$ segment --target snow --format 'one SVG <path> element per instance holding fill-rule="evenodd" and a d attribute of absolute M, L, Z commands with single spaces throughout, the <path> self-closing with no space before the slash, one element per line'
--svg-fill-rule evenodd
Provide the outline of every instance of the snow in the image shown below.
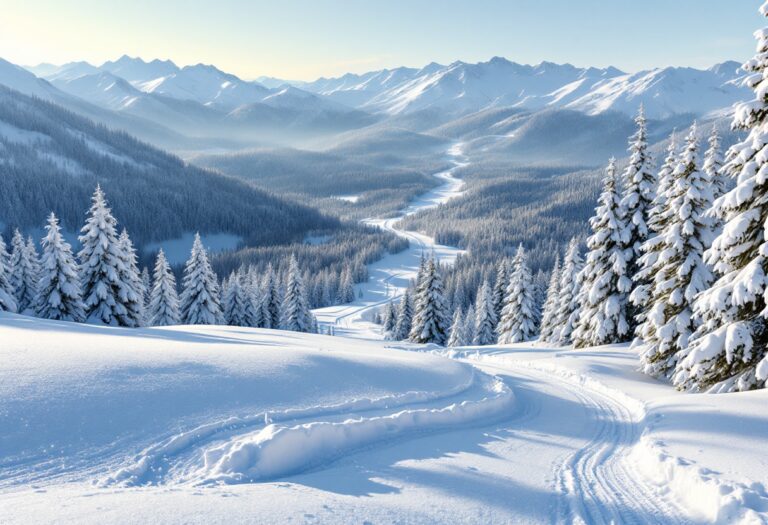
<path fill-rule="evenodd" d="M 352 203 L 357 203 L 361 197 L 361 195 L 340 195 L 332 197 L 333 198 L 347 202 Z"/>
<path fill-rule="evenodd" d="M 152 253 L 157 251 L 162 248 L 166 255 L 168 262 L 172 265 L 184 264 L 189 258 L 194 239 L 194 232 L 189 232 L 183 234 L 180 238 L 150 243 L 144 247 L 144 253 Z M 215 253 L 230 250 L 234 250 L 243 241 L 240 237 L 232 234 L 220 233 L 218 234 L 202 234 L 201 237 L 204 245 L 209 252 Z"/>

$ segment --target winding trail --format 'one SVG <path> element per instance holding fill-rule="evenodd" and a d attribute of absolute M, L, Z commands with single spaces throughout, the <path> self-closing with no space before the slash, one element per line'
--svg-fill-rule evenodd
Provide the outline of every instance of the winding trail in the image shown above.
<path fill-rule="evenodd" d="M 500 515 L 518 521 L 528 513 L 526 521 L 578 524 L 659 524 L 692 523 L 668 492 L 648 482 L 627 460 L 627 456 L 640 437 L 644 426 L 643 416 L 619 394 L 615 394 L 507 359 L 505 349 L 496 347 L 480 360 L 466 359 L 482 371 L 503 378 L 515 391 L 516 403 L 503 424 L 494 427 L 497 437 L 491 446 L 503 474 L 488 472 L 484 475 L 499 477 L 498 493 L 492 493 L 488 498 L 505 510 Z M 454 167 L 435 175 L 443 184 L 415 201 L 397 217 L 364 221 L 409 239 L 410 247 L 403 253 L 389 256 L 370 266 L 370 281 L 359 286 L 363 296 L 351 304 L 314 311 L 327 332 L 348 337 L 382 339 L 381 330 L 371 320 L 374 312 L 388 301 L 399 297 L 416 274 L 422 252 L 433 253 L 441 262 L 450 264 L 462 250 L 436 244 L 433 239 L 420 233 L 400 229 L 397 224 L 404 217 L 436 206 L 462 194 L 463 183 L 454 177 L 455 170 L 468 164 L 460 143 L 447 150 Z M 476 429 L 458 428 L 436 439 L 436 443 L 472 443 L 478 440 Z M 385 472 L 392 455 L 385 450 L 359 458 L 369 470 Z M 412 439 L 398 444 L 399 457 L 420 457 L 425 443 Z M 520 485 L 537 487 L 536 491 L 524 492 L 520 501 L 510 493 Z M 342 462 L 329 468 L 331 472 L 350 468 Z M 417 476 L 410 480 L 416 489 L 420 483 Z M 521 458 L 527 458 L 528 468 L 521 468 Z M 451 463 L 443 459 L 437 463 Z"/>
<path fill-rule="evenodd" d="M 454 176 L 454 171 L 469 164 L 462 152 L 462 143 L 456 143 L 446 152 L 453 167 L 434 175 L 442 184 L 414 200 L 408 207 L 392 218 L 374 218 L 363 220 L 365 224 L 376 226 L 409 240 L 410 244 L 407 249 L 400 253 L 388 255 L 368 267 L 369 273 L 369 282 L 355 285 L 356 292 L 359 296 L 356 300 L 347 304 L 313 310 L 323 333 L 368 339 L 383 339 L 379 326 L 370 321 L 376 310 L 388 302 L 399 298 L 417 273 L 421 256 L 425 253 L 433 254 L 438 260 L 445 264 L 451 264 L 462 251 L 458 248 L 436 244 L 432 238 L 421 233 L 399 229 L 398 222 L 408 216 L 440 205 L 463 194 L 464 182 Z"/>

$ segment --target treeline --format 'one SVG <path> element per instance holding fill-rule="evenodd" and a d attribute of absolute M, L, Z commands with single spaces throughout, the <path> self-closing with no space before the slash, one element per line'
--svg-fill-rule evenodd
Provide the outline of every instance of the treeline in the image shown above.
<path fill-rule="evenodd" d="M 118 234 L 117 221 L 108 206 L 102 189 L 98 186 L 79 239 L 82 247 L 76 257 L 62 234 L 58 219 L 54 213 L 50 214 L 39 254 L 31 237 L 25 240 L 17 228 L 12 236 L 10 254 L 0 235 L 0 310 L 27 314 L 49 319 L 130 327 L 182 324 L 222 324 L 313 332 L 317 332 L 317 323 L 310 310 L 315 295 L 329 304 L 354 300 L 353 271 L 351 265 L 344 266 L 338 281 L 315 281 L 308 287 L 304 278 L 312 273 L 300 269 L 298 259 L 291 253 L 276 270 L 269 262 L 265 267 L 243 265 L 231 271 L 226 279 L 220 281 L 199 236 L 195 238 L 190 257 L 184 268 L 180 294 L 177 288 L 176 278 L 162 250 L 157 254 L 152 277 L 146 268 L 140 272 L 134 246 L 126 230 Z"/>

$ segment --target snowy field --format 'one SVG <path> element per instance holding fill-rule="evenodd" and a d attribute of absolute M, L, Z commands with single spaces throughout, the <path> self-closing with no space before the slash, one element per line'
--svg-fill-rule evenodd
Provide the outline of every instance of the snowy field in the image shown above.
<path fill-rule="evenodd" d="M 522 345 L 462 349 L 457 352 L 357 339 L 226 327 L 188 327 L 133 329 L 92 327 L 0 314 L 1 429 L 0 514 L 1 523 L 217 523 L 221 522 L 402 523 L 764 523 L 768 517 L 765 391 L 723 395 L 683 395 L 637 372 L 637 354 L 624 345 L 577 351 Z"/>

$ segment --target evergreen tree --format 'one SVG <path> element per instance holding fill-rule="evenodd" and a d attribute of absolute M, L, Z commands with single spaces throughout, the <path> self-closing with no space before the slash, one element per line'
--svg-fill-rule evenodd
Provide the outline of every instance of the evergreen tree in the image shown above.
<path fill-rule="evenodd" d="M 157 255 L 155 264 L 153 277 L 154 285 L 151 290 L 147 316 L 149 325 L 154 326 L 165 326 L 176 325 L 180 323 L 179 306 L 179 300 L 176 287 L 176 282 L 175 277 L 167 260 L 162 249 L 160 249 Z"/>
<path fill-rule="evenodd" d="M 262 310 L 262 302 L 260 292 L 258 276 L 254 268 L 250 268 L 245 276 L 243 285 L 245 289 L 249 303 L 246 309 L 246 318 L 247 326 L 254 327 L 263 327 Z"/>
<path fill-rule="evenodd" d="M 583 261 L 580 254 L 578 238 L 573 238 L 569 243 L 563 263 L 559 284 L 559 296 L 553 323 L 555 327 L 552 341 L 560 345 L 567 345 L 572 343 L 572 334 L 578 319 L 579 302 L 578 298 L 581 282 L 579 277 L 583 267 Z"/>
<path fill-rule="evenodd" d="M 453 318 L 450 330 L 450 336 L 447 343 L 447 347 L 455 347 L 464 346 L 467 344 L 464 332 L 464 321 L 461 309 L 456 309 Z"/>
<path fill-rule="evenodd" d="M 398 306 L 397 317 L 394 330 L 391 337 L 394 340 L 404 340 L 408 338 L 412 327 L 413 311 L 413 301 L 410 288 L 406 288 L 406 289 Z"/>
<path fill-rule="evenodd" d="M 765 175 L 768 168 L 768 158 L 765 153 L 768 142 L 768 101 L 765 96 L 765 87 L 768 76 L 768 28 L 755 33 L 758 43 L 756 56 L 741 67 L 747 74 L 745 82 L 755 91 L 755 99 L 736 108 L 733 127 L 750 133 L 745 139 L 730 149 L 724 169 L 736 182 L 736 187 L 717 200 L 712 208 L 715 215 L 725 222 L 722 231 L 705 254 L 705 261 L 713 266 L 719 277 L 712 287 L 701 294 L 696 300 L 695 309 L 698 318 L 707 320 L 706 330 L 696 333 L 687 350 L 681 356 L 673 380 L 678 387 L 696 391 L 710 390 L 719 392 L 748 390 L 765 387 L 768 378 L 768 333 L 766 291 L 768 268 L 765 227 L 768 220 L 768 180 Z M 761 7 L 761 14 L 768 17 L 768 2 Z"/>
<path fill-rule="evenodd" d="M 243 327 L 249 326 L 248 311 L 251 303 L 246 289 L 243 282 L 243 276 L 238 272 L 232 272 L 228 280 L 228 285 L 223 300 L 223 312 L 224 320 L 227 325 Z"/>
<path fill-rule="evenodd" d="M 9 262 L 10 272 L 9 281 L 14 294 L 14 299 L 18 313 L 29 313 L 34 307 L 37 294 L 37 285 L 34 262 L 30 258 L 31 253 L 18 229 L 16 229 L 12 238 L 11 245 L 12 249 Z"/>
<path fill-rule="evenodd" d="M 346 304 L 354 301 L 355 297 L 353 281 L 351 269 L 346 265 L 342 271 L 338 293 L 337 302 L 339 304 Z"/>
<path fill-rule="evenodd" d="M 622 177 L 624 190 L 621 205 L 626 219 L 626 245 L 628 249 L 627 274 L 631 277 L 635 276 L 640 267 L 639 260 L 642 254 L 641 246 L 648 238 L 650 230 L 648 224 L 656 188 L 657 180 L 652 168 L 652 162 L 648 150 L 646 123 L 642 104 L 636 117 L 637 131 L 630 139 L 630 159 Z M 634 309 L 630 307 L 627 321 L 630 326 L 630 330 L 635 330 Z M 636 284 L 642 284 L 642 279 L 637 279 Z"/>
<path fill-rule="evenodd" d="M 552 270 L 544 304 L 542 311 L 542 318 L 540 328 L 540 341 L 545 342 L 556 342 L 557 323 L 557 312 L 560 300 L 560 281 L 561 275 L 559 257 L 556 257 L 554 265 Z"/>
<path fill-rule="evenodd" d="M 710 221 L 705 215 L 712 202 L 712 196 L 709 177 L 700 171 L 697 165 L 698 142 L 695 122 L 686 140 L 686 144 L 672 178 L 668 193 L 665 227 L 659 234 L 662 254 L 651 269 L 653 279 L 649 307 L 646 317 L 649 330 L 644 336 L 646 347 L 641 359 L 644 372 L 657 377 L 669 378 L 676 367 L 679 352 L 688 346 L 688 341 L 695 328 L 692 306 L 694 298 L 711 283 L 711 274 L 703 260 L 704 251 L 711 241 Z"/>
<path fill-rule="evenodd" d="M 495 326 L 497 325 L 497 320 L 493 300 L 493 290 L 486 279 L 477 294 L 475 310 L 475 320 L 473 338 L 472 342 L 476 345 L 490 345 L 496 342 Z"/>
<path fill-rule="evenodd" d="M 509 283 L 509 261 L 504 257 L 498 264 L 493 292 L 493 303 L 497 321 L 500 316 L 501 316 L 507 287 Z"/>
<path fill-rule="evenodd" d="M 148 310 L 150 299 L 151 292 L 152 288 L 152 284 L 151 279 L 148 268 L 146 266 L 142 268 L 141 276 L 142 288 L 144 292 L 143 303 L 143 308 L 145 315 L 145 325 L 148 320 Z"/>
<path fill-rule="evenodd" d="M 185 266 L 182 282 L 183 289 L 180 300 L 181 306 L 180 314 L 183 324 L 196 324 L 209 325 L 218 324 L 222 318 L 218 280 L 210 264 L 207 253 L 202 243 L 199 233 L 196 232 L 190 257 Z"/>
<path fill-rule="evenodd" d="M 417 343 L 432 343 L 443 346 L 447 341 L 450 328 L 450 319 L 444 293 L 442 277 L 437 264 L 431 257 L 427 262 L 417 289 L 415 301 L 415 311 L 410 334 L 410 341 Z"/>
<path fill-rule="evenodd" d="M 289 267 L 285 293 L 281 326 L 282 329 L 299 332 L 309 332 L 311 329 L 312 319 L 310 310 L 306 301 L 306 295 L 300 270 L 295 256 L 291 256 Z"/>
<path fill-rule="evenodd" d="M 82 247 L 78 255 L 80 263 L 80 278 L 83 289 L 83 297 L 88 322 L 120 326 L 134 326 L 124 299 L 130 297 L 132 292 L 129 288 L 130 284 L 121 280 L 127 271 L 124 267 L 125 261 L 116 232 L 116 221 L 107 205 L 103 191 L 98 185 L 92 198 L 92 204 L 85 224 L 82 229 L 79 238 Z"/>
<path fill-rule="evenodd" d="M 143 282 L 138 268 L 136 252 L 126 230 L 124 228 L 118 240 L 121 256 L 123 263 L 121 267 L 122 274 L 120 278 L 122 282 L 126 284 L 123 290 L 122 299 L 127 311 L 127 315 L 124 324 L 125 326 L 134 327 L 142 326 L 145 318 L 144 303 L 145 292 Z"/>
<path fill-rule="evenodd" d="M 57 217 L 52 212 L 48 218 L 47 233 L 42 242 L 43 251 L 39 287 L 39 292 L 36 302 L 36 312 L 39 317 L 57 320 L 80 322 L 85 321 L 85 312 L 82 297 L 82 292 L 76 265 L 70 245 L 62 237 Z"/>
<path fill-rule="evenodd" d="M 635 283 L 629 299 L 634 306 L 635 321 L 637 324 L 635 330 L 636 342 L 640 343 L 650 336 L 651 325 L 647 322 L 646 315 L 650 307 L 653 269 L 663 249 L 662 237 L 658 234 L 663 231 L 669 218 L 667 211 L 668 205 L 668 194 L 673 178 L 672 174 L 677 164 L 677 148 L 675 140 L 675 132 L 670 136 L 665 159 L 657 177 L 658 186 L 649 215 L 649 227 L 652 233 L 641 247 L 642 255 L 638 261 L 639 265 L 638 271 L 632 276 Z"/>
<path fill-rule="evenodd" d="M 475 331 L 476 319 L 477 317 L 475 308 L 473 304 L 470 304 L 467 309 L 464 315 L 464 337 L 468 344 L 474 343 L 476 336 Z"/>
<path fill-rule="evenodd" d="M 270 263 L 264 276 L 264 281 L 262 287 L 262 324 L 264 328 L 272 328 L 276 329 L 280 327 L 281 303 L 281 296 L 276 275 Z"/>
<path fill-rule="evenodd" d="M 36 245 L 32 237 L 28 236 L 25 248 L 27 255 L 28 262 L 29 260 L 31 281 L 34 283 L 35 297 L 30 308 L 34 308 L 34 305 L 37 298 L 38 286 L 41 273 L 41 266 L 40 257 L 36 247 Z"/>
<path fill-rule="evenodd" d="M 386 334 L 390 334 L 394 331 L 397 321 L 397 313 L 393 302 L 390 300 L 386 305 L 382 317 L 382 322 L 383 330 Z"/>
<path fill-rule="evenodd" d="M 702 168 L 707 177 L 708 183 L 712 186 L 713 200 L 724 194 L 728 189 L 728 180 L 723 169 L 723 163 L 720 144 L 720 138 L 716 127 L 713 125 L 711 133 L 708 142 L 708 148 L 704 156 L 704 162 Z"/>
<path fill-rule="evenodd" d="M 527 261 L 527 256 L 521 243 L 512 262 L 512 271 L 506 293 L 502 315 L 497 327 L 498 341 L 503 344 L 528 341 L 536 334 L 536 309 L 532 276 Z"/>
<path fill-rule="evenodd" d="M 10 278 L 9 257 L 4 239 L 0 234 L 0 311 L 5 311 L 13 313 L 17 312 L 17 306 Z"/>
<path fill-rule="evenodd" d="M 623 212 L 618 195 L 615 159 L 611 159 L 607 168 L 603 191 L 599 198 L 595 215 L 589 221 L 593 233 L 587 241 L 588 253 L 583 275 L 579 299 L 580 307 L 578 324 L 573 334 L 574 344 L 577 348 L 601 345 L 625 341 L 629 335 L 629 325 L 627 319 L 627 299 L 631 286 L 631 281 L 627 273 L 628 252 L 625 248 L 627 238 Z"/>

